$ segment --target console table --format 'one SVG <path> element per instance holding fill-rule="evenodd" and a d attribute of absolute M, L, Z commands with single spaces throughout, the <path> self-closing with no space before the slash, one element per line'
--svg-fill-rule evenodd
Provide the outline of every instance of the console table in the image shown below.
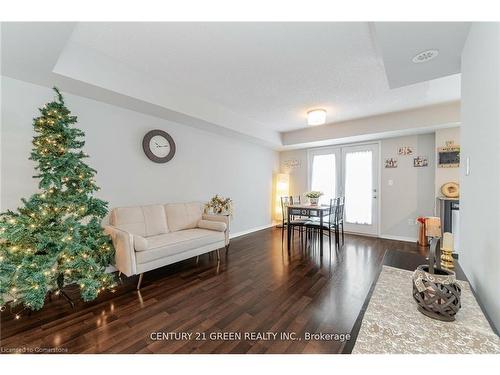
<path fill-rule="evenodd" d="M 386 250 L 382 264 L 385 266 L 389 266 L 403 270 L 411 271 L 415 270 L 418 265 L 428 263 L 424 255 L 393 250 Z M 366 297 L 363 305 L 351 331 L 351 340 L 347 341 L 342 351 L 343 354 L 347 354 L 351 353 L 353 349 L 362 325 L 363 319 L 371 299 L 379 277 L 380 276 L 376 276 Z M 495 330 L 484 308 L 481 304 L 471 287 L 471 290 L 484 316 L 489 323 L 494 333 L 499 334 Z M 468 281 L 458 262 L 455 262 L 455 269 L 457 280 Z"/>

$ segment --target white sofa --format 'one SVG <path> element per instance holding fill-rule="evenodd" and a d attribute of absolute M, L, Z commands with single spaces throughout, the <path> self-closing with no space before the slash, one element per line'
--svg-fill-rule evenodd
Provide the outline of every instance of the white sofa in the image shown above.
<path fill-rule="evenodd" d="M 140 275 L 137 289 L 139 289 L 143 278 L 143 273 L 160 267 L 216 250 L 219 262 L 220 258 L 219 249 L 229 246 L 229 221 L 228 216 L 203 214 L 203 203 L 194 202 L 190 203 L 178 203 L 172 204 L 114 208 L 111 212 L 110 219 L 110 225 L 105 226 L 105 231 L 111 236 L 116 253 L 115 258 L 116 269 L 127 276 Z"/>

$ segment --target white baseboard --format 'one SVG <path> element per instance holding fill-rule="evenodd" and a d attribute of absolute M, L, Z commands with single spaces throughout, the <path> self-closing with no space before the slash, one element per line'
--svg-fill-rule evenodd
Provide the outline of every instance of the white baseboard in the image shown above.
<path fill-rule="evenodd" d="M 417 238 L 416 237 L 398 236 L 382 234 L 378 237 L 385 239 L 401 241 L 407 242 L 411 242 L 415 243 L 417 242 Z"/>
<path fill-rule="evenodd" d="M 252 228 L 247 230 L 234 233 L 230 233 L 229 237 L 231 239 L 255 232 L 261 230 L 270 228 L 276 225 L 274 222 L 261 226 Z"/>
<path fill-rule="evenodd" d="M 105 270 L 105 273 L 111 273 L 119 270 L 113 265 L 108 265 Z"/>

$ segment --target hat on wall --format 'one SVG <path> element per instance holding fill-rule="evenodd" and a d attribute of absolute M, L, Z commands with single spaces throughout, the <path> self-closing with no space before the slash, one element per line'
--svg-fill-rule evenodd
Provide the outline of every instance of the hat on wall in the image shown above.
<path fill-rule="evenodd" d="M 441 192 L 445 197 L 450 198 L 458 198 L 459 196 L 459 184 L 454 182 L 450 182 L 443 184 L 441 188 Z"/>

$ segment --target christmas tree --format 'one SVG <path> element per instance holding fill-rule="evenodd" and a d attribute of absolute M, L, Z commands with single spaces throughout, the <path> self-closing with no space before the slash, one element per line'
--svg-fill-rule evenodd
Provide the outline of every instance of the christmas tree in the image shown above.
<path fill-rule="evenodd" d="M 109 237 L 102 231 L 101 222 L 107 211 L 107 203 L 92 196 L 98 189 L 94 179 L 96 171 L 82 161 L 89 156 L 82 152 L 84 132 L 74 126 L 78 119 L 68 110 L 58 89 L 54 88 L 56 99 L 39 109 L 41 115 L 33 120 L 35 135 L 30 159 L 36 163 L 40 191 L 27 199 L 22 199 L 22 205 L 16 212 L 8 211 L 0 214 L 0 307 L 10 300 L 13 307 L 22 303 L 25 309 L 37 310 L 43 307 L 47 293 L 54 291 L 57 295 L 65 285 L 78 283 L 83 301 L 95 299 L 100 291 L 114 286 L 113 275 L 105 273 L 105 267 L 110 264 L 114 253 Z"/>

